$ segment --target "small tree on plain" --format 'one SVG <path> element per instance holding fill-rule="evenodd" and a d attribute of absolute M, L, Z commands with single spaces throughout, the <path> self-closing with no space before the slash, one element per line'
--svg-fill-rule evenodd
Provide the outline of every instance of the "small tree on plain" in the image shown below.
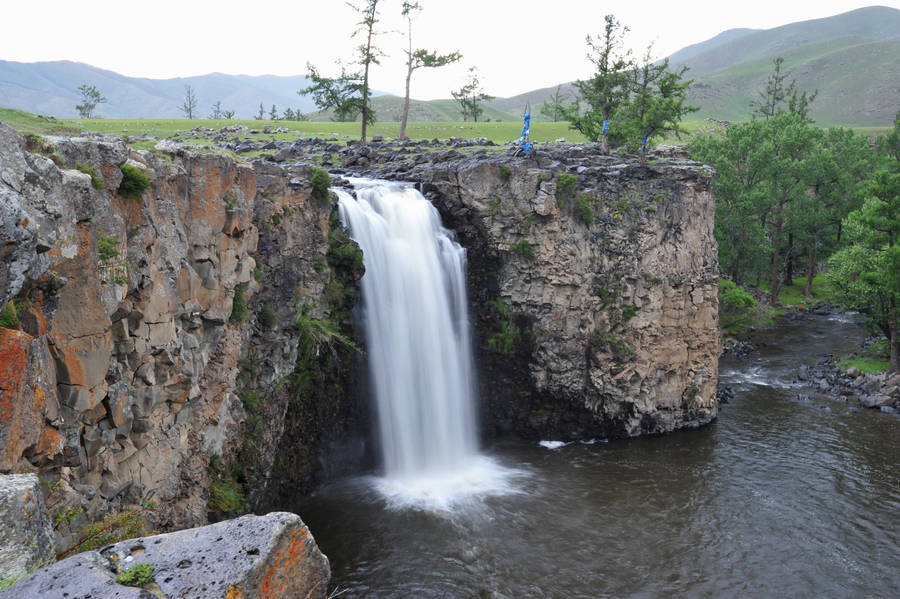
<path fill-rule="evenodd" d="M 472 117 L 474 122 L 478 122 L 478 118 L 483 112 L 483 102 L 491 100 L 495 98 L 483 92 L 480 81 L 477 68 L 473 66 L 469 68 L 468 76 L 466 82 L 460 89 L 451 93 L 460 105 L 464 121 L 466 121 L 468 116 Z"/>
<path fill-rule="evenodd" d="M 555 122 L 564 120 L 565 116 L 565 103 L 569 98 L 569 94 L 562 91 L 562 86 L 558 85 L 554 93 L 549 100 L 542 103 L 540 109 L 541 114 Z"/>
<path fill-rule="evenodd" d="M 336 121 L 350 121 L 362 112 L 362 75 L 358 73 L 348 72 L 345 66 L 341 65 L 341 74 L 337 77 L 331 78 L 322 76 L 312 64 L 307 63 L 308 72 L 307 76 L 312 85 L 296 92 L 301 95 L 311 95 L 316 106 L 322 110 L 333 109 L 332 119 Z M 369 112 L 370 116 L 374 117 L 374 113 Z"/>
<path fill-rule="evenodd" d="M 588 35 L 586 40 L 590 50 L 588 57 L 597 70 L 588 80 L 579 80 L 574 83 L 581 97 L 566 107 L 564 118 L 570 122 L 571 128 L 578 130 L 592 141 L 601 140 L 601 153 L 609 153 L 608 127 L 604 127 L 604 122 L 609 123 L 615 111 L 629 96 L 631 80 L 631 73 L 635 67 L 630 50 L 624 50 L 624 38 L 630 29 L 622 24 L 612 15 L 606 15 L 604 31 L 596 40 Z M 587 104 L 587 110 L 583 111 L 580 104 L 581 99 Z"/>
<path fill-rule="evenodd" d="M 218 101 L 212 106 L 212 110 L 210 116 L 211 119 L 218 119 L 222 118 L 222 114 L 221 101 Z"/>
<path fill-rule="evenodd" d="M 254 117 L 254 120 L 263 120 L 265 112 L 265 110 L 262 102 L 260 102 L 258 114 Z"/>
<path fill-rule="evenodd" d="M 413 50 L 412 37 L 412 19 L 414 13 L 421 10 L 419 2 L 411 2 L 404 0 L 402 7 L 402 16 L 407 19 L 408 27 L 408 50 L 404 50 L 407 55 L 407 71 L 404 104 L 401 120 L 401 124 L 398 138 L 406 139 L 406 131 L 410 101 L 410 83 L 413 72 L 420 68 L 436 68 L 459 61 L 463 56 L 458 52 L 442 55 L 423 49 Z"/>
<path fill-rule="evenodd" d="M 223 113 L 223 118 L 229 120 L 233 119 L 235 115 L 235 111 L 233 110 L 225 110 Z"/>
<path fill-rule="evenodd" d="M 375 114 L 371 101 L 371 94 L 369 84 L 369 71 L 372 64 L 379 64 L 379 58 L 384 54 L 373 44 L 378 33 L 374 27 L 380 20 L 377 10 L 380 0 L 357 0 L 353 2 L 347 2 L 348 6 L 361 16 L 353 36 L 362 35 L 366 40 L 357 47 L 357 56 L 354 62 L 362 68 L 362 72 L 349 72 L 341 65 L 341 75 L 335 78 L 321 77 L 312 64 L 306 63 L 309 70 L 308 78 L 314 83 L 309 87 L 297 92 L 302 95 L 311 94 L 317 106 L 321 109 L 334 108 L 334 119 L 344 121 L 353 119 L 357 114 L 361 115 L 361 142 L 365 144 L 367 136 L 367 127 L 375 122 Z"/>
<path fill-rule="evenodd" d="M 77 88 L 81 95 L 81 103 L 75 106 L 81 118 L 92 118 L 94 110 L 98 104 L 106 103 L 107 99 L 99 92 L 95 86 L 90 86 L 83 84 Z"/>
<path fill-rule="evenodd" d="M 818 94 L 818 89 L 809 94 L 805 91 L 799 93 L 795 86 L 796 81 L 792 79 L 786 85 L 785 82 L 790 74 L 781 70 L 784 60 L 781 56 L 773 60 L 774 69 L 767 81 L 765 88 L 758 93 L 758 99 L 751 101 L 750 105 L 754 109 L 751 115 L 755 118 L 769 119 L 781 110 L 785 110 L 782 106 L 786 103 L 788 112 L 799 115 L 809 122 L 813 122 L 808 115 L 809 107 Z"/>
<path fill-rule="evenodd" d="M 275 104 L 273 104 L 270 110 L 269 114 L 270 120 L 278 120 L 278 115 L 277 108 Z"/>
<path fill-rule="evenodd" d="M 196 113 L 198 102 L 194 89 L 189 85 L 185 85 L 185 98 L 183 103 L 179 108 L 187 119 L 193 119 Z"/>
<path fill-rule="evenodd" d="M 374 44 L 374 39 L 377 34 L 374 28 L 379 19 L 377 8 L 380 0 L 365 0 L 358 4 L 348 3 L 348 5 L 361 15 L 361 19 L 353 36 L 361 34 L 365 35 L 365 42 L 357 48 L 358 56 L 357 62 L 363 67 L 361 112 L 362 116 L 361 142 L 365 144 L 367 135 L 367 125 L 375 123 L 375 115 L 370 101 L 369 73 L 371 65 L 379 63 L 379 59 L 383 54 Z"/>
<path fill-rule="evenodd" d="M 454 99 L 459 104 L 463 121 L 467 121 L 469 112 L 469 104 L 468 95 L 469 91 L 465 85 L 458 90 L 450 92 Z"/>

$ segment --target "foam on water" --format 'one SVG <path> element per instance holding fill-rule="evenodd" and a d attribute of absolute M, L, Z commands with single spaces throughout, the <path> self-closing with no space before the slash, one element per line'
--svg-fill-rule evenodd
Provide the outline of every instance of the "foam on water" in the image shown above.
<path fill-rule="evenodd" d="M 512 494 L 520 492 L 520 485 L 516 482 L 528 476 L 526 470 L 503 467 L 492 458 L 484 455 L 478 455 L 468 463 L 466 467 L 447 471 L 437 471 L 417 476 L 401 477 L 373 477 L 369 478 L 371 486 L 383 496 L 389 509 L 416 509 L 435 512 L 453 512 L 481 502 L 486 497 Z"/>
<path fill-rule="evenodd" d="M 568 443 L 561 441 L 543 440 L 539 442 L 540 446 L 550 450 L 558 449 L 568 445 Z"/>

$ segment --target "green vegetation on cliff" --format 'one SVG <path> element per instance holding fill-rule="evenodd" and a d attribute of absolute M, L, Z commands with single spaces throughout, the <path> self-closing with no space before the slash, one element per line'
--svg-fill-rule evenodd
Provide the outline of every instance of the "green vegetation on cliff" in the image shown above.
<path fill-rule="evenodd" d="M 142 199 L 141 195 L 144 191 L 149 189 L 151 184 L 149 177 L 139 168 L 130 164 L 123 164 L 120 168 L 123 176 L 122 180 L 117 191 L 121 196 L 142 203 Z"/>

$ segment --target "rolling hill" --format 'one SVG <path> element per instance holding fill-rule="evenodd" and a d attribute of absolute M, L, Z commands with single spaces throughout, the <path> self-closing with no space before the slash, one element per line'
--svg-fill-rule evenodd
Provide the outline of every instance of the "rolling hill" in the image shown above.
<path fill-rule="evenodd" d="M 695 79 L 687 97 L 690 103 L 702 107 L 697 116 L 731 120 L 747 119 L 751 112 L 750 101 L 756 98 L 772 71 L 772 62 L 778 55 L 785 59 L 784 68 L 796 82 L 797 89 L 820 92 L 811 108 L 811 116 L 822 124 L 869 126 L 886 126 L 891 124 L 900 104 L 900 10 L 875 5 L 831 17 L 795 23 L 768 30 L 752 31 L 683 55 L 686 50 L 709 44 L 721 36 L 678 52 L 670 58 L 670 65 L 690 67 L 689 76 Z"/>
<path fill-rule="evenodd" d="M 683 64 L 690 67 L 692 76 L 697 77 L 704 76 L 749 60 L 781 55 L 798 47 L 843 37 L 852 36 L 879 41 L 900 41 L 900 10 L 879 6 L 858 9 L 830 17 L 794 23 L 767 30 L 753 31 L 708 48 L 683 60 L 677 58 L 678 52 L 670 58 L 670 64 L 677 67 Z"/>
<path fill-rule="evenodd" d="M 282 77 L 270 75 L 254 76 L 214 73 L 201 76 L 167 79 L 134 78 L 81 63 L 66 61 L 27 63 L 0 61 L 0 106 L 60 117 L 78 117 L 75 105 L 81 100 L 77 89 L 81 84 L 94 85 L 109 101 L 98 106 L 97 114 L 109 118 L 143 117 L 150 118 L 176 118 L 183 115 L 178 108 L 184 100 L 186 84 L 193 87 L 198 98 L 200 115 L 206 116 L 216 101 L 221 101 L 223 109 L 234 110 L 239 118 L 250 118 L 257 113 L 261 101 L 267 112 L 273 103 L 281 110 L 288 107 L 308 111 L 315 109 L 311 99 L 297 95 L 298 90 L 308 85 L 308 79 L 302 76 Z"/>
<path fill-rule="evenodd" d="M 702 107 L 694 118 L 713 118 L 725 120 L 740 120 L 750 118 L 750 102 L 756 98 L 772 71 L 774 58 L 780 56 L 785 59 L 784 66 L 800 91 L 820 91 L 811 108 L 811 116 L 823 125 L 890 126 L 900 106 L 900 10 L 876 5 L 826 18 L 794 23 L 768 30 L 734 29 L 723 32 L 708 40 L 683 48 L 669 57 L 672 67 L 689 66 L 688 76 L 695 81 L 688 94 L 688 103 Z M 489 103 L 490 115 L 508 115 L 517 121 L 525 105 L 530 103 L 535 120 L 541 120 L 540 105 L 556 91 L 556 86 L 533 90 L 510 98 L 498 98 Z M 561 83 L 561 91 L 573 99 L 576 90 L 571 82 Z M 418 115 L 444 120 L 439 111 L 422 112 L 426 108 L 420 105 Z M 436 101 L 426 105 L 436 108 Z"/>
<path fill-rule="evenodd" d="M 751 112 L 750 102 L 756 98 L 772 71 L 774 58 L 781 56 L 785 59 L 784 67 L 801 91 L 820 91 L 811 108 L 811 115 L 817 122 L 826 125 L 890 126 L 900 106 L 900 10 L 877 5 L 826 18 L 794 23 L 767 30 L 734 29 L 680 50 L 669 57 L 672 67 L 688 66 L 687 76 L 695 80 L 688 94 L 688 103 L 702 108 L 693 118 L 714 118 L 726 120 L 749 119 Z M 529 102 L 534 108 L 549 97 L 557 88 L 551 87 L 492 102 L 493 106 L 511 112 Z M 571 83 L 565 83 L 562 90 L 574 93 Z"/>
<path fill-rule="evenodd" d="M 890 126 L 900 105 L 900 10 L 878 5 L 820 19 L 798 22 L 766 30 L 732 29 L 684 48 L 669 56 L 672 67 L 689 66 L 688 76 L 694 80 L 687 101 L 702 108 L 694 117 L 739 120 L 750 118 L 750 105 L 772 71 L 772 60 L 780 56 L 799 90 L 820 91 L 810 110 L 813 118 L 824 125 Z M 185 85 L 192 85 L 198 95 L 200 116 L 207 116 L 213 103 L 221 100 L 223 108 L 235 110 L 237 118 L 253 118 L 262 102 L 267 112 L 274 103 L 281 112 L 287 106 L 307 113 L 316 110 L 310 98 L 295 94 L 309 83 L 305 77 L 227 75 L 219 73 L 193 77 L 160 80 L 128 77 L 84 64 L 66 61 L 33 63 L 0 61 L 0 105 L 60 117 L 77 117 L 74 106 L 79 102 L 78 86 L 85 83 L 95 86 L 110 100 L 98 108 L 98 116 L 115 117 L 180 118 L 179 106 L 183 102 Z M 485 103 L 485 118 L 518 121 L 524 106 L 530 103 L 535 120 L 541 120 L 540 105 L 556 91 L 556 85 Z M 422 122 L 459 121 L 462 117 L 453 99 L 426 101 L 412 100 L 410 120 Z M 403 98 L 381 94 L 373 100 L 377 118 L 383 121 L 400 120 Z M 574 87 L 571 82 L 561 83 L 563 91 L 574 97 Z M 312 113 L 313 120 L 329 120 L 329 112 Z"/>

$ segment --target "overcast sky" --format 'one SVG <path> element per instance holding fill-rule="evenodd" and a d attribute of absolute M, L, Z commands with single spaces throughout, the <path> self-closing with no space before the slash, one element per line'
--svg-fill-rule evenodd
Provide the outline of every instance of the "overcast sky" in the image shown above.
<path fill-rule="evenodd" d="M 336 73 L 335 61 L 350 58 L 359 40 L 350 38 L 358 16 L 341 0 L 303 0 L 240 2 L 193 0 L 153 0 L 149 2 L 124 2 L 120 0 L 3 0 L 0 12 L 4 24 L 0 42 L 0 59 L 16 61 L 75 60 L 131 76 L 165 78 L 209 73 L 303 75 L 309 60 L 324 74 Z M 442 52 L 459 51 L 465 56 L 460 64 L 435 70 L 419 70 L 413 77 L 412 97 L 423 99 L 449 97 L 449 90 L 461 87 L 468 66 L 478 66 L 485 91 L 501 98 L 583 77 L 590 73 L 584 36 L 600 32 L 605 14 L 611 13 L 631 28 L 630 44 L 640 56 L 651 41 L 658 58 L 732 28 L 766 29 L 797 21 L 827 17 L 874 3 L 849 0 L 759 0 L 740 2 L 693 0 L 645 1 L 627 0 L 420 0 L 423 10 L 413 24 L 414 45 Z M 381 0 L 378 45 L 387 55 L 371 74 L 372 87 L 402 96 L 405 76 L 400 0 Z M 900 0 L 887 0 L 876 4 L 900 8 Z"/>

